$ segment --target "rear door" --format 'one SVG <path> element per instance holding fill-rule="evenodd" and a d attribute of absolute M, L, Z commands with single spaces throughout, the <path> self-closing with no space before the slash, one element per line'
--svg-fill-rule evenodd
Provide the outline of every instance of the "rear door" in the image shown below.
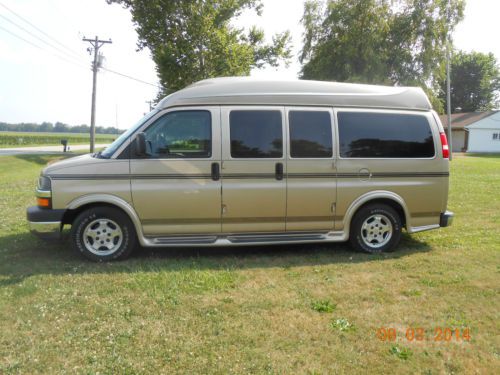
<path fill-rule="evenodd" d="M 227 233 L 260 232 L 285 232 L 286 200 L 286 138 L 284 114 L 284 107 L 221 107 L 222 142 L 222 232 Z"/>
<path fill-rule="evenodd" d="M 301 107 L 286 107 L 289 145 L 287 159 L 287 208 L 286 231 L 297 231 L 333 230 L 336 198 L 336 167 L 333 146 L 334 142 L 333 111 L 327 108 Z"/>

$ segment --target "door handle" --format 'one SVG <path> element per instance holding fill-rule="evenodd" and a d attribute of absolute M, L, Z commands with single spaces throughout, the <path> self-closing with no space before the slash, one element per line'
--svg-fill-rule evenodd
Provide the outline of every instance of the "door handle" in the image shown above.
<path fill-rule="evenodd" d="M 212 180 L 216 181 L 220 180 L 220 168 L 219 163 L 215 162 L 211 164 L 211 174 Z"/>
<path fill-rule="evenodd" d="M 275 177 L 277 181 L 283 180 L 283 164 L 279 162 L 275 164 Z"/>

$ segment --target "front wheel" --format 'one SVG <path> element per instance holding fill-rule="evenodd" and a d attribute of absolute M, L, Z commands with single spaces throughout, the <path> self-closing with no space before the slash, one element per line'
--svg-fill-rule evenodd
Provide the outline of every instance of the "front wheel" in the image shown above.
<path fill-rule="evenodd" d="M 95 207 L 84 211 L 76 218 L 72 226 L 72 231 L 71 235 L 73 248 L 85 257 L 94 261 L 107 261 L 124 259 L 129 256 L 136 244 L 136 233 L 132 223 L 126 214 L 119 210 L 111 207 Z"/>
<path fill-rule="evenodd" d="M 350 242 L 352 247 L 357 250 L 369 253 L 377 253 L 393 251 L 400 242 L 401 234 L 401 219 L 398 213 L 394 209 L 389 206 L 381 204 L 374 204 L 361 208 L 355 215 L 351 223 L 350 234 Z"/>

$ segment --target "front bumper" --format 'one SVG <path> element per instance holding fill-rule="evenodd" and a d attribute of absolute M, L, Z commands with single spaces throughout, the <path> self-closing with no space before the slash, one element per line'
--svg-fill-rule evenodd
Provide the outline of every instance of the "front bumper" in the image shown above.
<path fill-rule="evenodd" d="M 441 213 L 440 218 L 440 227 L 446 227 L 451 226 L 454 217 L 454 213 L 450 211 L 445 211 L 447 212 Z"/>
<path fill-rule="evenodd" d="M 30 232 L 43 239 L 61 239 L 62 220 L 65 210 L 57 210 L 41 208 L 37 206 L 27 207 L 27 219 L 29 224 Z"/>

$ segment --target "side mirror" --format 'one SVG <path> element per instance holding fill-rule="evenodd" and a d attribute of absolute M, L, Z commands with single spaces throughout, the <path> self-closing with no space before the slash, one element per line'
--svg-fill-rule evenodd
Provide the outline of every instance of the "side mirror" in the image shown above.
<path fill-rule="evenodd" d="M 137 155 L 140 156 L 145 156 L 148 154 L 146 148 L 147 148 L 146 144 L 146 140 L 145 133 L 141 132 L 136 134 L 135 143 L 135 150 Z"/>

